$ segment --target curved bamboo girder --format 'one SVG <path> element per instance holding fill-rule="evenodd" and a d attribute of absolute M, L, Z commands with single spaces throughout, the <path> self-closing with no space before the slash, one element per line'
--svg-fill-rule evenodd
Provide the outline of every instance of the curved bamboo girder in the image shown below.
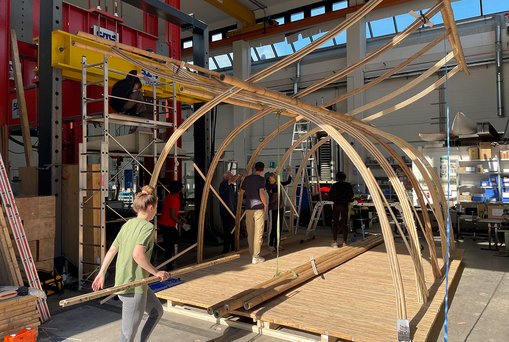
<path fill-rule="evenodd" d="M 376 160 L 387 175 L 398 197 L 402 211 L 402 215 L 410 238 L 410 244 L 412 248 L 410 254 L 414 262 L 414 268 L 416 279 L 416 285 L 418 298 L 419 302 L 426 302 L 428 295 L 428 291 L 426 285 L 418 236 L 412 211 L 409 204 L 408 195 L 393 168 L 382 154 L 366 136 L 357 130 L 351 125 L 345 123 L 335 117 L 328 117 L 323 120 L 343 130 L 358 141 Z"/>
<path fill-rule="evenodd" d="M 203 260 L 203 245 L 205 221 L 205 214 L 206 212 L 210 186 L 217 166 L 222 155 L 227 146 L 234 140 L 237 135 L 252 124 L 270 113 L 271 112 L 261 111 L 245 120 L 243 123 L 236 128 L 225 138 L 215 154 L 208 169 L 202 195 L 198 220 L 198 260 Z"/>
<path fill-rule="evenodd" d="M 417 19 L 403 31 L 392 38 L 390 42 L 386 44 L 374 52 L 355 63 L 341 70 L 327 78 L 315 83 L 297 94 L 299 98 L 307 95 L 328 85 L 329 84 L 341 79 L 357 69 L 375 59 L 403 41 L 424 23 L 426 19 L 430 19 L 434 15 L 439 12 L 443 5 L 442 3 L 438 3 L 424 14 L 424 18 L 420 17 Z"/>
<path fill-rule="evenodd" d="M 293 104 L 287 104 L 287 109 L 299 114 L 308 120 L 317 124 L 334 139 L 350 158 L 364 179 L 369 190 L 373 197 L 373 202 L 378 213 L 385 213 L 385 208 L 380 196 L 379 189 L 371 172 L 365 165 L 360 157 L 355 150 L 343 136 L 331 125 L 331 117 L 327 115 L 320 115 L 320 110 L 315 110 L 312 116 L 305 109 Z M 386 243 L 387 253 L 396 293 L 398 317 L 402 315 L 406 316 L 406 306 L 404 296 L 404 290 L 401 281 L 401 274 L 398 261 L 396 255 L 392 232 L 386 216 L 380 215 L 380 221 L 383 235 Z M 422 271 L 422 262 L 419 267 L 419 260 L 415 260 L 413 256 L 416 273 L 417 290 L 420 295 L 419 300 L 425 301 L 423 297 L 427 292 L 427 287 L 423 283 L 424 275 Z M 336 120 L 332 124 L 340 124 L 342 129 L 355 136 L 355 131 L 347 123 L 340 120 Z M 273 100 L 273 106 L 281 106 L 284 104 L 278 100 Z M 386 160 L 382 157 L 381 165 Z M 362 142 L 362 137 L 356 139 Z M 420 248 L 417 249 L 420 254 Z"/>
<path fill-rule="evenodd" d="M 434 204 L 438 208 L 434 208 L 430 203 L 430 206 L 438 222 L 441 240 L 442 256 L 445 256 L 447 246 L 445 230 L 444 213 L 441 204 L 447 202 L 441 186 L 440 180 L 422 153 L 409 143 L 402 139 L 392 134 L 383 131 L 375 127 L 357 122 L 355 124 L 359 126 L 364 126 L 367 130 L 371 130 L 380 136 L 388 140 L 393 142 L 409 157 L 419 170 L 424 180 L 427 185 Z M 454 248 L 454 244 L 451 240 L 451 248 Z"/>
<path fill-rule="evenodd" d="M 321 105 L 325 108 L 330 106 L 341 102 L 353 96 L 361 93 L 373 87 L 378 84 L 387 79 L 391 76 L 402 70 L 435 46 L 445 39 L 445 35 L 443 35 L 438 37 L 429 43 L 424 47 L 418 51 L 413 55 L 397 66 L 391 69 L 382 75 L 373 80 L 368 83 L 349 92 L 336 97 Z"/>
<path fill-rule="evenodd" d="M 345 20 L 319 38 L 298 51 L 286 57 L 267 68 L 248 78 L 247 81 L 252 82 L 257 82 L 286 67 L 287 66 L 296 62 L 330 40 L 356 23 L 365 16 L 384 0 L 372 0 L 368 2 L 351 16 L 346 18 Z"/>
<path fill-rule="evenodd" d="M 450 52 L 443 58 L 437 62 L 430 68 L 420 75 L 420 76 L 409 82 L 402 87 L 394 91 L 392 91 L 386 95 L 373 101 L 354 109 L 347 114 L 353 116 L 354 116 L 359 114 L 388 101 L 404 93 L 408 90 L 413 88 L 417 85 L 424 81 L 436 72 L 447 63 L 454 58 L 454 53 Z"/>
<path fill-rule="evenodd" d="M 444 5 L 442 12 L 443 21 L 446 28 L 449 34 L 449 39 L 451 46 L 457 57 L 456 58 L 458 63 L 463 71 L 468 75 L 470 74 L 464 55 L 456 25 L 454 24 L 455 22 L 454 16 L 450 0 L 440 0 Z"/>
<path fill-rule="evenodd" d="M 444 83 L 448 79 L 455 75 L 461 69 L 459 65 L 457 65 L 444 76 L 432 84 L 419 93 L 395 105 L 389 107 L 385 109 L 362 119 L 365 122 L 369 122 L 391 113 L 397 110 L 399 110 L 415 102 L 435 90 Z"/>
<path fill-rule="evenodd" d="M 362 126 L 356 125 L 356 127 L 377 141 L 395 160 L 395 161 L 402 170 L 407 178 L 411 183 L 415 191 L 419 205 L 423 208 L 422 212 L 424 223 L 423 225 L 414 209 L 414 214 L 420 225 L 428 246 L 432 268 L 435 278 L 437 279 L 442 276 L 438 263 L 435 245 L 433 238 L 431 223 L 426 207 L 427 207 L 423 197 L 422 191 L 419 191 L 419 184 L 415 176 L 399 154 L 381 137 L 377 135 L 371 134 Z"/>

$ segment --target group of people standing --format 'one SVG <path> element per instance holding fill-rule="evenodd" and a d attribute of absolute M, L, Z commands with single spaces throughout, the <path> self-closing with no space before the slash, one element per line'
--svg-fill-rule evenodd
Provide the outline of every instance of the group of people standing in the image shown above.
<path fill-rule="evenodd" d="M 157 276 L 162 282 L 170 276 L 168 272 L 158 270 L 150 262 L 155 242 L 155 233 L 154 226 L 151 222 L 157 213 L 158 200 L 153 187 L 144 185 L 141 192 L 136 194 L 133 204 L 133 208 L 137 216 L 124 224 L 107 253 L 95 279 L 92 284 L 92 290 L 97 291 L 103 288 L 108 268 L 116 255 L 115 286 L 121 285 L 145 278 L 151 275 Z M 265 225 L 265 213 L 267 209 L 273 222 L 269 227 L 269 247 L 273 252 L 278 245 L 278 233 L 284 213 L 284 204 L 280 189 L 292 181 L 291 176 L 278 187 L 276 174 L 270 173 L 264 178 L 264 163 L 256 162 L 253 174 L 246 176 L 239 187 L 245 192 L 246 223 L 249 248 L 253 264 L 263 263 L 265 259 L 260 255 Z M 162 305 L 150 288 L 145 285 L 117 293 L 122 303 L 121 341 L 133 341 L 142 320 L 143 314 L 147 313 L 148 317 L 141 331 L 141 340 L 146 341 L 163 314 Z M 174 245 L 178 242 L 178 234 L 177 225 L 183 223 L 178 214 L 180 207 L 180 196 L 183 186 L 180 181 L 172 181 L 169 186 L 170 194 L 164 199 L 159 225 L 162 232 L 167 259 L 171 257 Z M 345 181 L 346 176 L 341 172 L 337 174 L 337 181 L 330 190 L 329 198 L 334 201 L 332 234 L 333 238 L 332 247 L 338 247 L 337 236 L 339 231 L 343 231 L 343 245 L 347 240 L 348 204 L 353 196 L 352 186 Z M 223 253 L 233 250 L 233 232 L 235 221 L 231 214 L 236 212 L 237 198 L 236 183 L 240 176 L 227 172 L 220 186 L 220 196 L 232 213 L 225 208 L 220 209 L 223 221 L 224 243 Z"/>

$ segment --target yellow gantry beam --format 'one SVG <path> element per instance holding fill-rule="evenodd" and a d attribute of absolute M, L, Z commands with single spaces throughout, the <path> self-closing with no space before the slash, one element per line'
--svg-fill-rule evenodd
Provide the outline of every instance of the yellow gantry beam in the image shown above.
<path fill-rule="evenodd" d="M 137 65 L 112 54 L 108 54 L 107 51 L 110 47 L 104 44 L 82 37 L 58 30 L 52 33 L 52 67 L 61 69 L 64 78 L 77 81 L 81 81 L 82 77 L 82 57 L 85 56 L 87 65 L 102 63 L 104 60 L 104 54 L 109 55 L 108 62 L 109 73 L 108 80 L 110 87 L 118 81 L 127 77 L 123 73 L 127 73 L 132 70 L 136 70 L 141 79 L 145 79 L 151 77 L 150 73 L 143 70 Z M 173 82 L 168 79 L 160 78 L 157 80 L 156 93 L 158 98 L 173 98 Z M 183 87 L 179 84 L 175 84 L 177 92 L 177 100 L 187 103 L 203 102 L 204 98 L 192 96 L 185 94 L 179 90 Z M 104 74 L 103 70 L 98 67 L 87 69 L 87 82 L 99 82 L 103 80 Z M 152 86 L 146 84 L 144 83 L 143 88 L 148 96 L 152 96 L 153 91 Z M 147 58 L 133 53 L 125 52 L 131 56 L 139 60 L 151 61 Z M 155 53 L 152 62 L 159 56 Z"/>
<path fill-rule="evenodd" d="M 253 12 L 247 8 L 237 0 L 204 0 L 207 2 L 230 16 L 236 19 L 242 23 L 244 27 L 253 26 L 256 24 L 256 20 L 255 16 Z"/>

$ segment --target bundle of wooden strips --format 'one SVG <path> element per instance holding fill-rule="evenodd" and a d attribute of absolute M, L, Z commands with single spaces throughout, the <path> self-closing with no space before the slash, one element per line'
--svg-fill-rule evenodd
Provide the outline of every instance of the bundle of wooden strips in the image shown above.
<path fill-rule="evenodd" d="M 26 327 L 36 328 L 39 324 L 39 314 L 36 307 L 37 298 L 33 296 L 28 295 L 26 296 L 18 296 L 0 301 L 0 339 L 8 335 L 13 334 Z"/>

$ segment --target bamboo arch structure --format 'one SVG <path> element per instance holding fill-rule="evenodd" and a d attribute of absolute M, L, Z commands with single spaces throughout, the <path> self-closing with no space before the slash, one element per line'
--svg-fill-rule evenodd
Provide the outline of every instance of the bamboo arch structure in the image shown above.
<path fill-rule="evenodd" d="M 392 232 L 385 210 L 388 206 L 386 200 L 371 171 L 364 163 L 358 152 L 349 142 L 345 135 L 357 141 L 380 165 L 389 178 L 399 200 L 408 236 L 405 242 L 413 261 L 418 301 L 424 304 L 428 295 L 417 231 L 417 225 L 422 229 L 427 245 L 435 279 L 444 274 L 438 262 L 431 230 L 430 216 L 424 208 L 429 207 L 438 222 L 442 255 L 445 259 L 447 248 L 445 218 L 448 204 L 437 175 L 421 153 L 404 140 L 370 125 L 369 122 L 403 108 L 426 96 L 459 71 L 468 72 L 454 20 L 450 0 L 438 0 L 434 6 L 402 32 L 394 36 L 391 41 L 361 60 L 304 89 L 291 97 L 256 85 L 255 83 L 296 62 L 351 26 L 357 23 L 384 0 L 373 0 L 368 2 L 356 12 L 321 37 L 292 55 L 288 56 L 245 80 L 240 80 L 225 74 L 159 55 L 154 59 L 152 53 L 81 33 L 78 35 L 103 44 L 103 47 L 91 46 L 77 42 L 72 43 L 84 48 L 126 60 L 165 79 L 178 83 L 181 92 L 200 97 L 206 102 L 183 122 L 168 139 L 154 168 L 150 184 L 155 186 L 162 167 L 170 151 L 184 133 L 199 119 L 218 104 L 226 103 L 258 110 L 231 132 L 218 149 L 207 171 L 198 221 L 198 238 L 197 259 L 200 263 L 203 259 L 203 240 L 208 197 L 213 175 L 223 151 L 244 129 L 272 112 L 290 118 L 268 136 L 258 147 L 249 162 L 248 167 L 252 166 L 258 155 L 271 140 L 298 120 L 305 119 L 315 124 L 318 129 L 326 132 L 329 139 L 333 139 L 350 159 L 365 182 L 380 218 L 380 224 L 385 243 L 395 294 L 398 319 L 407 320 L 407 313 L 404 288 Z M 440 11 L 444 20 L 445 34 L 435 39 L 394 68 L 372 82 L 331 100 L 322 106 L 316 106 L 303 101 L 303 97 L 343 78 L 393 48 Z M 341 113 L 326 109 L 325 106 L 343 101 L 349 97 L 363 92 L 378 85 L 395 73 L 403 69 L 446 38 L 449 42 L 452 52 L 439 61 L 420 76 L 392 94 L 384 96 L 347 113 Z M 396 104 L 375 112 L 359 120 L 354 116 L 382 105 L 397 96 L 401 96 L 425 81 L 443 67 L 448 65 L 454 58 L 457 64 L 442 77 L 416 94 Z M 391 165 L 387 162 L 382 151 L 392 156 L 408 178 L 417 196 L 417 201 L 423 209 L 422 221 L 418 219 L 404 188 Z M 390 143 L 410 158 L 421 174 L 429 190 L 433 204 L 424 196 L 420 184 Z M 236 226 L 240 220 L 240 205 L 238 204 Z M 295 150 L 295 144 L 286 152 Z M 240 229 L 236 229 L 237 241 Z M 284 167 L 281 162 L 277 168 Z"/>

